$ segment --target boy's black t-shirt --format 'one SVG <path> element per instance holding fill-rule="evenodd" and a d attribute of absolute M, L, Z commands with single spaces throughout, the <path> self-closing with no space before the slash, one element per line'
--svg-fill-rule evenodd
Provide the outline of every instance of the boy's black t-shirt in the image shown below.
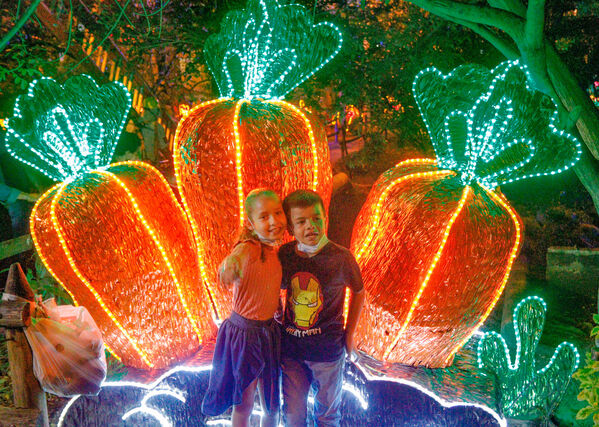
<path fill-rule="evenodd" d="M 364 289 L 359 267 L 350 251 L 332 242 L 325 245 L 318 254 L 312 257 L 301 256 L 296 250 L 297 241 L 284 244 L 279 251 L 279 256 L 283 269 L 282 288 L 287 289 L 287 297 L 282 336 L 282 356 L 302 360 L 324 362 L 337 360 L 343 354 L 344 340 L 344 320 L 343 313 L 346 285 L 355 293 Z"/>

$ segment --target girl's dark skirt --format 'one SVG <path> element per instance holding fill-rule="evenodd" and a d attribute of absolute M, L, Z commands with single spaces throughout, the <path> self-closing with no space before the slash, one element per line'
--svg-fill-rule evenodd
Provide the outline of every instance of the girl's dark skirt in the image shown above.
<path fill-rule="evenodd" d="M 221 414 L 230 407 L 242 403 L 242 392 L 257 378 L 261 378 L 263 385 L 266 408 L 262 408 L 271 414 L 275 414 L 279 408 L 280 339 L 280 331 L 274 319 L 263 321 L 247 319 L 232 311 L 231 316 L 223 322 L 218 331 L 208 389 L 202 403 L 202 412 L 210 417 Z"/>

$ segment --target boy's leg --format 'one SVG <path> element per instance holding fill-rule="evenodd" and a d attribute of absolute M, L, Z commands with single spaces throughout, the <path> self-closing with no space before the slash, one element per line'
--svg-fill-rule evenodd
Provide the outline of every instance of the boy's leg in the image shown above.
<path fill-rule="evenodd" d="M 311 384 L 311 376 L 305 362 L 287 358 L 283 358 L 281 362 L 283 401 L 283 416 L 285 427 L 305 427 L 307 415 L 307 398 Z"/>
<path fill-rule="evenodd" d="M 249 426 L 249 420 L 253 409 L 254 403 L 254 398 L 258 379 L 256 379 L 243 391 L 242 396 L 242 403 L 233 406 L 232 417 L 232 427 L 244 427 Z"/>
<path fill-rule="evenodd" d="M 279 412 L 271 413 L 268 411 L 265 398 L 264 387 L 263 382 L 260 378 L 258 381 L 258 387 L 257 387 L 259 395 L 261 405 L 263 413 L 264 413 L 261 418 L 261 427 L 276 427 L 279 422 Z"/>
<path fill-rule="evenodd" d="M 345 360 L 345 355 L 336 361 L 330 362 L 306 362 L 312 373 L 313 379 L 313 384 L 316 392 L 315 396 L 314 413 L 315 422 L 318 427 L 331 426 L 339 427 L 341 416 L 340 411 Z"/>

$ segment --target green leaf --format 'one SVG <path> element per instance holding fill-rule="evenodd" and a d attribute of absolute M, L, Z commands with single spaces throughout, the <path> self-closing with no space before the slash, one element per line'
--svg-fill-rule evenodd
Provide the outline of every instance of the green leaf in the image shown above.
<path fill-rule="evenodd" d="M 578 394 L 577 399 L 579 401 L 586 401 L 588 396 L 589 396 L 589 391 L 586 389 L 584 389 Z"/>
<path fill-rule="evenodd" d="M 595 410 L 592 406 L 587 406 L 587 407 L 580 409 L 576 415 L 576 419 L 578 420 L 582 420 L 587 418 L 592 415 Z"/>
<path fill-rule="evenodd" d="M 599 324 L 599 314 L 594 314 L 593 317 L 594 322 L 598 324 Z"/>

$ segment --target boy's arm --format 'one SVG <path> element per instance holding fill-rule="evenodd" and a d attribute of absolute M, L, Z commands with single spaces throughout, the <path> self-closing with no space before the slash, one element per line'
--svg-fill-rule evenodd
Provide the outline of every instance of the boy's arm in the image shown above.
<path fill-rule="evenodd" d="M 344 271 L 346 282 L 349 286 L 351 291 L 351 298 L 348 311 L 348 316 L 346 324 L 345 339 L 345 346 L 348 355 L 351 355 L 355 348 L 354 343 L 354 334 L 364 303 L 365 294 L 363 282 L 361 275 L 360 269 L 354 257 L 348 252 L 347 258 L 344 264 Z"/>
<path fill-rule="evenodd" d="M 357 292 L 351 291 L 351 298 L 348 311 L 345 334 L 345 346 L 347 354 L 351 355 L 355 348 L 354 343 L 354 334 L 364 303 L 364 298 L 365 292 L 363 288 Z"/>

